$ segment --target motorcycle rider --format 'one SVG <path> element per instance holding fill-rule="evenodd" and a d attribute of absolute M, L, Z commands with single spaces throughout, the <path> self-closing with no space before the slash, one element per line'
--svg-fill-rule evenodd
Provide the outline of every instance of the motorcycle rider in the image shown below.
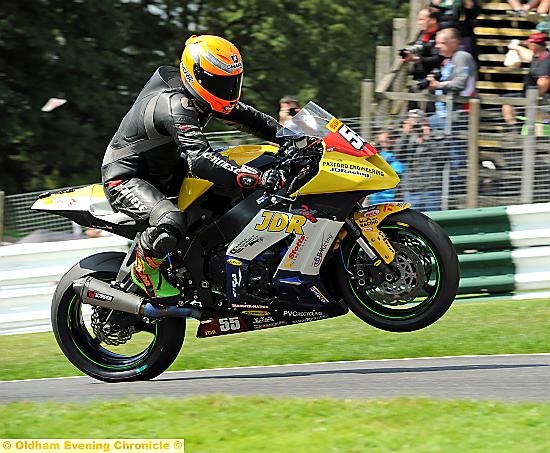
<path fill-rule="evenodd" d="M 175 181 L 181 181 L 186 165 L 194 176 L 213 182 L 215 188 L 226 190 L 236 188 L 252 189 L 258 187 L 273 190 L 284 187 L 285 177 L 283 171 L 269 170 L 262 174 L 259 170 L 244 165 L 240 166 L 212 149 L 202 130 L 211 117 L 219 118 L 241 130 L 271 142 L 279 142 L 275 135 L 280 126 L 275 119 L 239 101 L 243 74 L 243 64 L 239 50 L 232 43 L 221 37 L 209 35 L 193 36 L 186 41 L 179 68 L 168 66 L 159 67 L 139 94 L 131 108 L 121 122 L 106 151 L 101 170 L 105 193 L 113 208 L 148 226 L 141 235 L 131 273 L 132 281 L 150 296 L 165 303 L 179 295 L 179 291 L 166 280 L 159 271 L 160 266 L 186 232 L 185 216 L 166 196 Z"/>

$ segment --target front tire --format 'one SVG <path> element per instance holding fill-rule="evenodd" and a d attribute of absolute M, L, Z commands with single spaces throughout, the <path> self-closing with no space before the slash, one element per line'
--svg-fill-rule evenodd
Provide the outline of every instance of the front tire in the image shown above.
<path fill-rule="evenodd" d="M 406 332 L 418 330 L 433 324 L 448 310 L 456 295 L 459 283 L 459 268 L 457 254 L 448 236 L 441 227 L 426 216 L 417 211 L 408 209 L 388 216 L 380 224 L 379 229 L 384 232 L 396 251 L 396 257 L 389 267 L 395 277 L 392 281 L 386 281 L 386 275 L 375 275 L 380 269 L 372 265 L 359 245 L 348 235 L 342 242 L 340 249 L 340 260 L 337 266 L 338 286 L 343 299 L 353 313 L 367 323 L 382 330 L 398 332 Z"/>
<path fill-rule="evenodd" d="M 51 312 L 53 331 L 60 348 L 73 365 L 86 374 L 96 379 L 108 382 L 122 382 L 152 379 L 166 370 L 177 357 L 184 341 L 186 323 L 184 318 L 162 319 L 154 323 L 148 322 L 137 316 L 125 314 L 112 310 L 111 319 L 115 316 L 122 322 L 128 325 L 126 330 L 122 329 L 107 338 L 97 332 L 102 318 L 108 316 L 111 310 L 92 307 L 83 303 L 73 290 L 72 282 L 81 277 L 90 276 L 107 281 L 114 280 L 125 256 L 118 252 L 108 252 L 89 256 L 78 263 L 63 276 L 54 294 Z M 92 328 L 89 320 L 92 319 Z"/>

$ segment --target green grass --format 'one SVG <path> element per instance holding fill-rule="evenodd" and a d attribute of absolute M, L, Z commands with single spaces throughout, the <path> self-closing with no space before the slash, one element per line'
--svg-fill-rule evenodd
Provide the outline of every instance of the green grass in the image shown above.
<path fill-rule="evenodd" d="M 315 400 L 290 398 L 244 397 L 237 398 L 216 395 L 182 400 L 149 399 L 136 401 L 95 402 L 86 404 L 35 403 L 12 403 L 0 407 L 0 438 L 185 438 L 186 452 L 260 452 L 264 453 L 290 451 L 303 453 L 352 452 L 546 452 L 550 451 L 550 404 L 512 404 L 466 401 L 447 401 L 405 398 L 367 401 L 323 399 Z"/>
<path fill-rule="evenodd" d="M 194 339 L 197 323 L 189 321 L 186 341 L 180 355 L 170 369 L 174 370 L 348 360 L 454 355 L 550 352 L 550 300 L 534 300 L 530 301 L 518 301 L 463 303 L 455 304 L 439 322 L 421 331 L 409 333 L 391 333 L 378 330 L 367 325 L 353 315 L 289 327 L 284 327 L 257 332 L 204 339 Z M 0 380 L 65 376 L 80 374 L 61 353 L 51 332 L 23 335 L 0 336 Z"/>

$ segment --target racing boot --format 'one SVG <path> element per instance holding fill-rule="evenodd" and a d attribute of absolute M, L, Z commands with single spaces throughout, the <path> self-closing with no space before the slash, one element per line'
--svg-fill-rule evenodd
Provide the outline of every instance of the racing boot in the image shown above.
<path fill-rule="evenodd" d="M 161 273 L 160 268 L 165 258 L 157 258 L 150 256 L 144 248 L 140 239 L 137 247 L 136 254 L 136 259 L 131 270 L 131 277 L 134 283 L 146 293 L 150 298 L 157 299 L 157 302 L 175 303 L 180 295 L 180 291 L 169 283 Z"/>

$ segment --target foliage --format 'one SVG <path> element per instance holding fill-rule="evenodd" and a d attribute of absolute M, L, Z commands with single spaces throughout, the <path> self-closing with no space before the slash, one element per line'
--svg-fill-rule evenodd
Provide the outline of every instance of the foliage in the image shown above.
<path fill-rule="evenodd" d="M 222 0 L 198 0 L 194 2 L 127 0 L 37 0 L 32 2 L 3 2 L 0 10 L 0 189 L 13 193 L 94 182 L 99 179 L 99 170 L 104 150 L 122 117 L 154 69 L 163 64 L 177 64 L 184 41 L 192 33 L 210 33 L 224 35 L 240 47 L 245 60 L 244 100 L 271 114 L 276 114 L 279 96 L 286 93 L 297 94 L 303 101 L 315 99 L 340 116 L 358 116 L 360 80 L 374 73 L 374 45 L 390 43 L 391 17 L 406 15 L 406 2 L 383 0 L 372 4 L 360 0 L 337 2 L 310 0 L 295 2 L 272 0 L 239 0 L 229 3 Z M 41 112 L 41 108 L 50 97 L 65 97 L 68 103 L 50 112 Z"/>

